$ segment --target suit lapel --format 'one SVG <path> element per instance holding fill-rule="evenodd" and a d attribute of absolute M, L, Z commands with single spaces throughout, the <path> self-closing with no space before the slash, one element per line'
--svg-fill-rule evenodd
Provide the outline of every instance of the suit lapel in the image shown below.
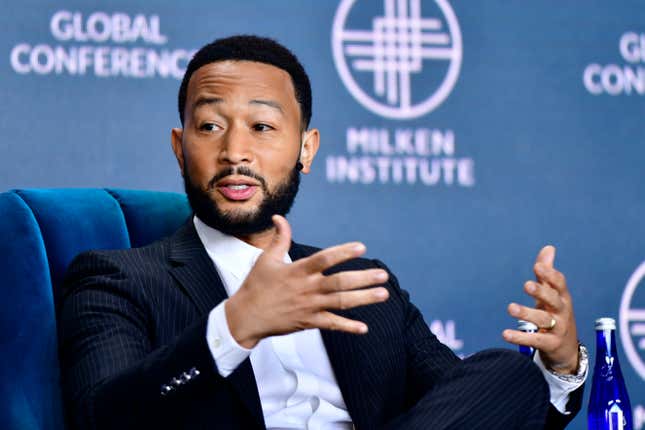
<path fill-rule="evenodd" d="M 177 280 L 188 296 L 195 304 L 202 315 L 207 313 L 228 296 L 217 271 L 198 237 L 191 219 L 173 236 L 170 245 L 170 258 L 172 265 L 170 273 Z"/>
<path fill-rule="evenodd" d="M 202 315 L 209 313 L 215 306 L 228 297 L 227 293 L 214 265 L 202 244 L 198 236 L 191 218 L 188 222 L 181 227 L 170 240 L 170 256 L 171 266 L 170 273 L 180 285 Z M 252 367 L 248 357 L 227 379 L 234 388 L 245 405 L 261 426 L 264 427 L 264 422 L 259 395 Z"/>
<path fill-rule="evenodd" d="M 355 365 L 355 359 L 358 353 L 356 349 L 356 336 L 341 331 L 320 330 L 324 344 L 338 384 L 349 413 L 353 421 L 355 428 L 369 428 L 368 413 L 365 409 L 366 403 L 361 382 L 363 375 L 360 368 Z M 309 254 L 299 245 L 293 242 L 289 254 L 293 262 Z M 360 319 L 356 314 L 356 309 L 346 311 L 334 311 L 337 315 L 353 319 Z"/>
<path fill-rule="evenodd" d="M 331 363 L 336 379 L 349 413 L 356 428 L 370 428 L 365 420 L 368 416 L 365 411 L 366 401 L 362 388 L 361 379 L 363 376 L 362 369 L 356 365 L 356 360 L 357 352 L 355 346 L 355 336 L 342 332 L 326 330 L 321 330 L 324 345 Z M 351 317 L 345 313 L 341 312 L 334 312 L 342 316 Z"/>

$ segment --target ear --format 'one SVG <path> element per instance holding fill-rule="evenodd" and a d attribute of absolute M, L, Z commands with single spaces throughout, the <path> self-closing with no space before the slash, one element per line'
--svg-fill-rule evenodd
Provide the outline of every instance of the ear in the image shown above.
<path fill-rule="evenodd" d="M 174 153 L 178 163 L 181 172 L 182 178 L 184 174 L 184 159 L 182 142 L 183 136 L 183 129 L 179 128 L 172 128 L 171 133 L 171 139 L 172 149 Z"/>
<path fill-rule="evenodd" d="M 302 145 L 300 155 L 300 161 L 303 166 L 302 173 L 309 174 L 311 165 L 318 150 L 320 141 L 320 132 L 316 129 L 311 129 L 303 133 Z"/>

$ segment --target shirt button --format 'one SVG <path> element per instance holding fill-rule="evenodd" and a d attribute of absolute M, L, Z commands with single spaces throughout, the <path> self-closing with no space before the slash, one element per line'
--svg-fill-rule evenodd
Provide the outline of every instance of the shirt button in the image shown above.
<path fill-rule="evenodd" d="M 221 342 L 220 338 L 215 338 L 213 342 L 215 348 L 219 348 L 221 344 Z"/>

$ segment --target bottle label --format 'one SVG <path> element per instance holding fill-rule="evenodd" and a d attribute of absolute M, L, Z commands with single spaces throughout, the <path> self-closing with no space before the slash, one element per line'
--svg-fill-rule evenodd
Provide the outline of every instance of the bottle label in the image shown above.
<path fill-rule="evenodd" d="M 625 415 L 618 403 L 620 403 L 620 399 L 614 402 L 610 402 L 610 406 L 607 411 L 608 415 L 607 420 L 609 424 L 608 430 L 623 430 L 627 428 L 627 423 Z"/>

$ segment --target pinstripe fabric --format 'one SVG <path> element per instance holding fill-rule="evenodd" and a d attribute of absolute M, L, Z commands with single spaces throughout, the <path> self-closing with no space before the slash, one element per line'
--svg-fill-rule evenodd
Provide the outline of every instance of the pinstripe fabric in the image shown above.
<path fill-rule="evenodd" d="M 539 369 L 527 358 L 514 351 L 500 349 L 483 351 L 468 358 L 445 373 L 433 388 L 417 402 L 413 409 L 394 420 L 387 428 L 392 429 L 406 428 L 457 429 L 505 429 L 540 430 L 544 428 L 549 396 L 548 386 Z M 554 428 L 552 423 L 545 428 Z"/>
<path fill-rule="evenodd" d="M 210 355 L 205 338 L 207 315 L 227 294 L 190 221 L 171 237 L 143 248 L 117 251 L 97 251 L 81 254 L 71 264 L 65 281 L 63 306 L 59 313 L 60 350 L 64 395 L 69 420 L 76 428 L 120 428 L 251 429 L 264 427 L 255 379 L 248 359 L 227 378 L 221 378 Z M 338 312 L 348 317 L 365 321 L 371 329 L 367 335 L 359 336 L 322 330 L 323 340 L 351 417 L 358 429 L 376 429 L 389 422 L 404 428 L 424 428 L 429 416 L 438 416 L 431 392 L 452 391 L 477 396 L 481 387 L 468 387 L 470 379 L 454 377 L 467 383 L 451 385 L 446 377 L 464 371 L 464 364 L 431 334 L 420 313 L 410 302 L 392 274 L 389 284 L 390 299 L 384 303 Z M 356 259 L 335 267 L 331 272 L 386 266 L 377 261 Z M 316 248 L 293 244 L 290 253 L 292 261 L 312 254 Z M 495 388 L 485 395 L 509 398 L 506 384 L 489 384 Z M 518 381 L 526 372 L 526 367 L 512 365 L 508 381 Z M 496 374 L 481 371 L 491 365 L 488 360 L 483 367 L 475 361 L 465 369 L 474 374 Z M 188 381 L 180 377 L 194 367 L 200 374 Z M 509 368 L 509 359 L 504 359 L 495 366 Z M 172 387 L 166 395 L 161 394 L 163 385 Z M 464 397 L 456 397 L 456 404 L 464 403 Z"/>

